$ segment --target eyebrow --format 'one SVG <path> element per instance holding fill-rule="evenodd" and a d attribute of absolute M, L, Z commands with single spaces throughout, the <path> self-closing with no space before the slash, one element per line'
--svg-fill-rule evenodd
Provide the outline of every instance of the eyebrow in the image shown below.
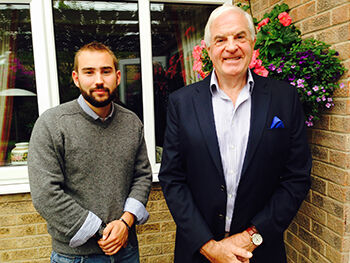
<path fill-rule="evenodd" d="M 91 67 L 87 67 L 80 69 L 83 71 L 93 70 L 100 69 L 111 69 L 114 67 L 109 66 L 105 66 L 100 68 Z"/>
<path fill-rule="evenodd" d="M 241 30 L 243 31 L 239 31 L 238 33 L 231 34 L 231 33 L 226 35 L 219 34 L 214 37 L 214 41 L 215 40 L 219 38 L 226 38 L 227 36 L 228 35 L 232 35 L 237 36 L 243 34 L 247 34 L 247 31 L 245 30 Z"/>

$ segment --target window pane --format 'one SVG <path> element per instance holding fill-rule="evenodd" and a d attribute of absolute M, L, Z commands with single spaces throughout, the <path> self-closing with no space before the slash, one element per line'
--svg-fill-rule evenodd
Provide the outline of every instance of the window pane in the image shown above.
<path fill-rule="evenodd" d="M 60 94 L 60 99 L 61 103 L 69 101 L 78 97 L 80 92 L 73 82 L 71 76 L 73 65 L 74 55 L 77 50 L 84 45 L 95 40 L 101 42 L 110 47 L 117 57 L 119 61 L 119 65 L 122 75 L 122 80 L 119 86 L 119 95 L 118 102 L 136 113 L 142 121 L 142 100 L 139 35 L 138 12 L 138 8 L 137 1 L 71 1 L 53 0 L 56 54 L 57 58 Z"/>
<path fill-rule="evenodd" d="M 190 84 L 199 80 L 192 69 L 193 65 L 192 50 L 195 45 L 199 45 L 204 36 L 204 28 L 211 11 L 218 7 L 215 5 L 176 4 L 171 4 L 151 3 L 151 20 L 153 64 L 154 93 L 155 109 L 156 150 L 157 154 L 156 159 L 160 163 L 165 128 L 167 104 L 169 94 L 174 91 L 186 85 Z"/>
<path fill-rule="evenodd" d="M 33 52 L 29 5 L 0 4 L 0 108 L 0 129 L 1 133 L 0 156 L 0 165 L 13 165 L 26 164 L 27 150 L 27 144 L 30 138 L 31 131 L 38 114 L 34 68 Z"/>

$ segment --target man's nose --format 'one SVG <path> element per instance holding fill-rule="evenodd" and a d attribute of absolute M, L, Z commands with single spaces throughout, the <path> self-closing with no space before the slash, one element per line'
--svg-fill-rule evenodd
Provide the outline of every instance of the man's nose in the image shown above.
<path fill-rule="evenodd" d="M 103 77 L 101 73 L 96 73 L 96 81 L 95 79 L 96 84 L 103 84 Z"/>
<path fill-rule="evenodd" d="M 231 52 L 236 50 L 237 48 L 237 44 L 236 40 L 232 38 L 228 38 L 227 44 L 226 46 L 226 50 L 231 51 Z"/>

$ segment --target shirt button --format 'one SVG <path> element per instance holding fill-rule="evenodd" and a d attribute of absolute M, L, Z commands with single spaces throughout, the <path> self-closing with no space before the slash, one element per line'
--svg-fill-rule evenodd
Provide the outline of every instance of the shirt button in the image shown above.
<path fill-rule="evenodd" d="M 225 191 L 225 186 L 223 185 L 220 186 L 221 191 Z"/>
<path fill-rule="evenodd" d="M 219 219 L 222 219 L 220 220 L 224 219 L 224 215 L 223 214 L 220 214 L 218 215 Z"/>
<path fill-rule="evenodd" d="M 230 174 L 234 174 L 234 170 L 230 170 L 229 172 Z"/>
<path fill-rule="evenodd" d="M 235 147 L 232 145 L 230 145 L 230 149 L 234 149 Z"/>

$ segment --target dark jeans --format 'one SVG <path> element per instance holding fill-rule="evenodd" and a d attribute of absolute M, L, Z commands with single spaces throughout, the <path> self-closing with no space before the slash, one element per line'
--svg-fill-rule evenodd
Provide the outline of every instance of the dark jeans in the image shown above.
<path fill-rule="evenodd" d="M 139 253 L 138 246 L 131 246 L 129 243 L 126 248 L 122 248 L 118 253 L 112 256 L 102 255 L 90 255 L 86 256 L 70 255 L 60 254 L 53 251 L 51 257 L 51 263 L 139 263 Z"/>

